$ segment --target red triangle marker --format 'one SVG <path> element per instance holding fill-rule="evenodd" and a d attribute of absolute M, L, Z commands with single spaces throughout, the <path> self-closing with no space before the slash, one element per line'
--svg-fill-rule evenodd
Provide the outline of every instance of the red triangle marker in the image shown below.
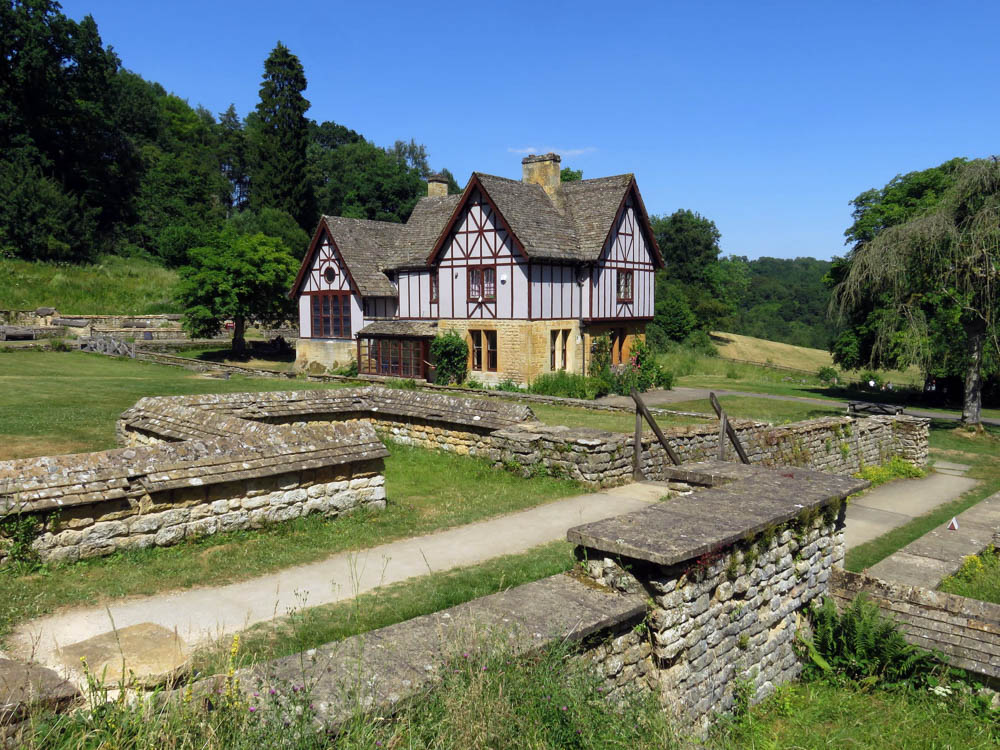
<path fill-rule="evenodd" d="M 958 530 L 959 526 L 957 520 L 957 518 L 953 517 L 947 527 L 948 530 Z"/>

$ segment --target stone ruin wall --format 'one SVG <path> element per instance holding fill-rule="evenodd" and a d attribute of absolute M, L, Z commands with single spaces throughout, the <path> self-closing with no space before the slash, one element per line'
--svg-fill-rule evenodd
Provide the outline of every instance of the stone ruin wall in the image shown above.
<path fill-rule="evenodd" d="M 237 463 L 248 445 L 278 441 L 292 458 L 319 434 L 374 447 L 374 435 L 400 443 L 482 457 L 502 468 L 526 475 L 542 473 L 573 479 L 594 487 L 620 485 L 632 480 L 633 437 L 626 434 L 548 426 L 535 421 L 529 408 L 505 403 L 367 386 L 359 389 L 142 399 L 116 425 L 119 445 L 155 449 L 197 439 L 218 446 L 228 439 L 236 441 L 220 451 Z M 208 467 L 190 485 L 159 490 L 142 486 L 127 499 L 82 491 L 68 480 L 48 493 L 65 499 L 44 508 L 21 507 L 45 519 L 58 508 L 60 523 L 48 523 L 34 545 L 44 560 L 76 560 L 130 548 L 168 545 L 195 536 L 263 526 L 318 511 L 331 516 L 359 507 L 381 508 L 386 500 L 381 463 L 363 455 L 324 459 L 303 470 L 283 472 L 278 464 L 229 482 L 220 481 Z M 863 464 L 877 464 L 896 454 L 919 465 L 926 464 L 928 421 L 907 417 L 838 417 L 776 427 L 744 420 L 732 422 L 755 465 L 800 466 L 836 473 L 853 473 Z M 106 464 L 117 468 L 120 482 L 135 471 L 120 450 L 72 457 L 0 463 L 0 503 L 17 495 L 18 477 L 56 460 L 80 465 L 66 471 L 89 471 Z M 717 455 L 718 433 L 714 424 L 666 428 L 667 438 L 686 462 L 712 459 Z M 658 442 L 647 433 L 643 438 L 642 474 L 652 480 L 668 480 L 670 464 Z"/>
<path fill-rule="evenodd" d="M 639 690 L 656 692 L 665 708 L 687 725 L 704 731 L 714 714 L 733 710 L 737 681 L 748 685 L 753 702 L 765 699 L 777 686 L 795 679 L 802 669 L 793 647 L 805 606 L 828 592 L 833 568 L 842 566 L 845 552 L 842 511 L 839 518 L 816 518 L 803 527 L 796 523 L 783 525 L 754 543 L 757 548 L 748 556 L 748 545 L 734 545 L 677 565 L 655 565 L 626 558 L 607 557 L 581 546 L 576 552 L 594 581 L 623 593 L 640 594 L 652 600 L 647 616 L 648 638 L 632 632 L 605 641 L 589 652 L 613 695 Z"/>
<path fill-rule="evenodd" d="M 43 561 L 66 562 L 111 554 L 120 550 L 174 545 L 184 540 L 237 529 L 253 529 L 314 513 L 332 517 L 360 508 L 385 508 L 384 458 L 388 453 L 368 424 L 341 425 L 321 430 L 306 427 L 299 429 L 255 423 L 225 415 L 198 413 L 182 405 L 162 408 L 159 427 L 146 423 L 146 429 L 131 431 L 127 447 L 94 453 L 0 462 L 0 515 L 33 517 L 40 527 L 31 545 Z M 0 537 L 0 564 L 8 563 L 11 541 Z"/>

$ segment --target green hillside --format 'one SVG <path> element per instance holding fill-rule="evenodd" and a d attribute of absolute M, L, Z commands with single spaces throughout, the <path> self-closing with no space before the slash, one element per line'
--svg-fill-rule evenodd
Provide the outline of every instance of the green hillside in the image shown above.
<path fill-rule="evenodd" d="M 177 280 L 176 272 L 147 261 L 104 255 L 97 263 L 90 265 L 77 265 L 35 262 L 12 259 L 0 260 L 0 310 L 29 310 L 41 307 L 54 307 L 63 313 L 86 314 L 145 314 L 182 312 L 173 300 L 173 288 Z"/>

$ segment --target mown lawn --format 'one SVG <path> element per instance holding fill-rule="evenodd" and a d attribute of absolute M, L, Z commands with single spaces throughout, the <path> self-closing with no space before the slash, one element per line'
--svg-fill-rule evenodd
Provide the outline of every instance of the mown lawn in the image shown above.
<path fill-rule="evenodd" d="M 835 406 L 827 407 L 816 404 L 743 396 L 720 396 L 719 402 L 729 417 L 751 419 L 779 424 L 829 416 L 844 416 L 844 409 Z M 671 409 L 714 414 L 710 401 L 706 399 L 677 402 L 669 405 Z"/>

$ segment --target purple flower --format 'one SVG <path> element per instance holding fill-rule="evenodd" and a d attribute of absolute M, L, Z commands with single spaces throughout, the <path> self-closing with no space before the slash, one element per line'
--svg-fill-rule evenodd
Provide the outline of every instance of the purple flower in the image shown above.
<path fill-rule="evenodd" d="M 568 709 L 568 707 L 564 705 L 564 706 L 561 707 L 562 712 L 563 711 L 567 711 Z"/>
<path fill-rule="evenodd" d="M 252 713 L 256 712 L 257 708 L 255 706 L 251 706 L 250 708 L 249 706 L 249 712 Z"/>
<path fill-rule="evenodd" d="M 269 694 L 271 695 L 275 695 L 277 691 L 272 687 L 271 689 L 270 687 Z"/>

